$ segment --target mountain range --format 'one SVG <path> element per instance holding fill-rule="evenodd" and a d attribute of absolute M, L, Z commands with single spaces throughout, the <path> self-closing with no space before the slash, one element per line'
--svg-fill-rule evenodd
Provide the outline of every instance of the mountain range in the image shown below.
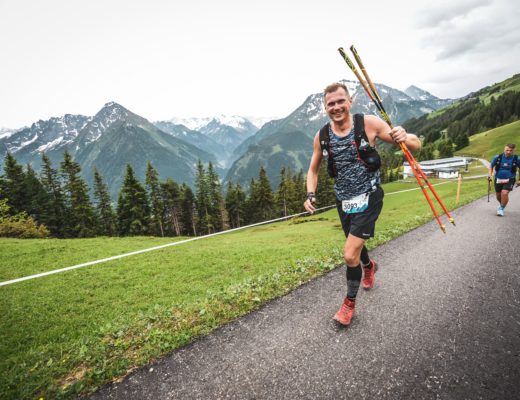
<path fill-rule="evenodd" d="M 162 178 L 171 177 L 177 181 L 193 185 L 195 181 L 195 167 L 198 160 L 216 163 L 215 156 L 189 143 L 164 132 L 144 118 L 133 113 L 117 103 L 111 102 L 106 104 L 94 117 L 68 114 L 62 117 L 37 122 L 0 140 L 3 145 L 11 152 L 19 163 L 32 165 L 37 172 L 40 168 L 42 151 L 49 157 L 54 167 L 58 168 L 66 149 L 82 167 L 82 173 L 88 184 L 92 186 L 94 166 L 98 169 L 108 186 L 112 199 L 117 199 L 117 195 L 123 180 L 126 164 L 131 163 L 138 178 L 143 179 L 147 161 L 150 160 Z"/>
<path fill-rule="evenodd" d="M 244 117 L 236 116 L 221 116 L 217 117 L 205 118 L 175 119 L 167 121 L 159 121 L 155 122 L 156 126 L 166 132 L 174 136 L 196 144 L 200 148 L 211 153 L 215 154 L 220 166 L 224 168 L 229 168 L 229 164 L 235 160 L 234 153 L 235 148 L 246 139 L 252 136 L 258 131 L 258 127 Z"/>
<path fill-rule="evenodd" d="M 41 120 L 19 130 L 1 129 L 0 134 L 0 169 L 6 151 L 10 151 L 20 164 L 30 164 L 37 172 L 41 166 L 41 153 L 45 152 L 56 169 L 63 158 L 63 153 L 66 149 L 82 167 L 82 172 L 88 184 L 92 186 L 94 166 L 98 169 L 108 186 L 113 200 L 117 199 L 127 162 L 132 165 L 139 179 L 144 180 L 147 161 L 151 161 L 162 179 L 170 178 L 194 186 L 197 161 L 212 162 L 224 183 L 231 181 L 247 186 L 252 178 L 257 178 L 260 165 L 265 167 L 274 188 L 278 183 L 280 168 L 284 166 L 296 171 L 307 168 L 312 150 L 312 139 L 315 133 L 327 120 L 323 107 L 322 93 L 308 95 L 301 105 L 285 118 L 272 120 L 259 127 L 246 118 L 237 116 L 227 117 L 223 116 L 201 119 L 174 119 L 152 123 L 146 119 L 113 102 L 105 104 L 97 114 L 92 117 L 68 114 L 45 121 Z M 417 117 L 450 103 L 452 101 L 439 99 L 425 91 L 413 86 L 403 92 L 380 84 L 376 84 L 387 110 L 396 125 L 412 117 Z M 372 104 L 357 82 L 344 81 L 354 99 L 353 112 L 376 113 Z"/>
<path fill-rule="evenodd" d="M 328 120 L 323 105 L 323 93 L 317 93 L 311 95 L 295 110 L 285 118 L 267 123 L 253 136 L 242 143 L 235 151 L 236 161 L 231 165 L 224 182 L 237 182 L 244 186 L 248 185 L 251 179 L 257 177 L 260 166 L 264 166 L 271 183 L 275 188 L 279 182 L 280 166 L 290 167 L 295 173 L 301 169 L 307 170 L 312 152 L 312 141 L 316 133 Z M 400 125 L 406 120 L 426 114 L 451 103 L 452 99 L 440 99 L 421 89 L 411 86 L 403 92 L 382 84 L 375 84 L 388 114 L 395 125 Z M 359 83 L 353 81 L 345 80 L 341 81 L 346 85 L 353 100 L 352 113 L 377 114 L 375 107 Z"/>

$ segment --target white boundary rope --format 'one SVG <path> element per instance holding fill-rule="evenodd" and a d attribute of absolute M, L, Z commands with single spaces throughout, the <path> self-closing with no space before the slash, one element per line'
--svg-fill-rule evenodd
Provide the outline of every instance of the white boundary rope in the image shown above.
<path fill-rule="evenodd" d="M 186 243 L 219 235 L 257 226 L 284 220 L 303 215 L 309 212 L 304 212 L 302 213 L 295 214 L 288 216 L 282 217 L 271 220 L 244 226 L 197 237 L 170 243 L 150 248 L 123 254 L 102 259 L 76 265 L 64 268 L 49 271 L 37 274 L 11 280 L 0 282 L 0 286 L 5 286 L 19 282 L 55 274 L 92 265 L 114 260 L 151 251 L 162 249 L 168 247 Z M 335 207 L 335 205 L 315 209 L 317 211 L 321 211 L 330 208 Z"/>
<path fill-rule="evenodd" d="M 6 286 L 15 283 L 68 271 L 118 259 L 151 251 L 162 249 L 168 247 L 182 244 L 223 234 L 229 233 L 248 228 L 284 220 L 303 215 L 310 214 L 307 212 L 300 213 L 274 219 L 240 227 L 218 232 L 211 234 L 192 238 L 145 249 L 97 260 L 72 266 L 23 277 L 11 280 L 0 282 L 0 286 Z M 387 196 L 421 189 L 418 187 L 409 189 L 388 193 L 384 194 Z M 331 205 L 316 209 L 316 211 L 322 211 L 337 206 L 335 205 Z M 436 186 L 449 183 L 453 183 L 456 181 L 448 181 L 431 185 Z M 467 179 L 474 179 L 482 177 L 481 175 L 476 177 L 465 178 Z"/>

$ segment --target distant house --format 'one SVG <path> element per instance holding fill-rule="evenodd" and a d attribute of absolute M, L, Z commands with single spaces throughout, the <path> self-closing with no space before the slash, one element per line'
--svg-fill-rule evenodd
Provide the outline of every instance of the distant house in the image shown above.
<path fill-rule="evenodd" d="M 459 174 L 459 168 L 466 168 L 469 163 L 470 159 L 466 157 L 453 157 L 449 158 L 423 161 L 419 162 L 420 167 L 427 176 L 435 176 L 448 179 L 453 178 L 457 178 Z M 403 178 L 405 178 L 414 176 L 411 168 L 408 162 L 404 162 Z"/>
<path fill-rule="evenodd" d="M 436 170 L 438 178 L 445 179 L 449 179 L 458 178 L 459 174 L 459 170 L 458 169 L 448 168 L 443 168 Z"/>

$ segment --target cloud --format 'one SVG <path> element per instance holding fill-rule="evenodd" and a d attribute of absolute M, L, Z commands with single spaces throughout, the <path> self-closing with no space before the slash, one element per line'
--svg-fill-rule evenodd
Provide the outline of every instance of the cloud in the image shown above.
<path fill-rule="evenodd" d="M 498 54 L 503 51 L 517 51 L 520 40 L 520 31 L 517 27 L 517 22 L 520 15 L 520 10 L 515 0 L 469 0 L 461 3 L 465 8 L 458 4 L 451 7 L 433 10 L 427 17 L 423 17 L 427 22 L 423 27 L 424 35 L 422 42 L 423 46 L 433 50 L 436 58 L 439 61 L 468 56 L 475 57 L 492 54 Z"/>
<path fill-rule="evenodd" d="M 461 0 L 456 2 L 449 2 L 445 4 L 437 2 L 432 6 L 423 10 L 417 15 L 418 27 L 421 28 L 431 28 L 448 23 L 454 19 L 467 16 L 477 8 L 488 6 L 492 3 L 492 0 Z"/>

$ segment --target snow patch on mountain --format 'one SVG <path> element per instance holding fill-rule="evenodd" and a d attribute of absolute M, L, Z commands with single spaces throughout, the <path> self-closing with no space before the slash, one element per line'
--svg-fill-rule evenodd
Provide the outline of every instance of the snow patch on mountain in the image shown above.
<path fill-rule="evenodd" d="M 15 130 L 4 128 L 0 128 L 0 139 L 8 138 L 14 134 L 15 134 L 17 130 Z"/>
<path fill-rule="evenodd" d="M 50 142 L 40 146 L 32 153 L 36 152 L 39 153 L 47 151 L 54 148 L 55 147 L 60 144 L 64 141 L 64 137 L 58 137 L 58 138 Z"/>
<path fill-rule="evenodd" d="M 196 130 L 198 131 L 203 127 L 207 125 L 214 117 L 203 117 L 183 118 L 179 118 L 175 117 L 167 121 L 177 125 L 183 125 L 192 130 Z"/>
<path fill-rule="evenodd" d="M 309 101 L 306 102 L 305 107 L 303 111 L 306 115 L 309 121 L 313 121 L 321 118 L 325 116 L 325 112 L 323 104 L 323 96 L 320 92 L 319 94 L 315 94 L 310 97 Z"/>
<path fill-rule="evenodd" d="M 38 139 L 38 134 L 34 134 L 34 136 L 30 139 L 21 143 L 20 145 L 16 147 L 12 147 L 8 146 L 8 148 L 11 153 L 15 153 L 21 149 L 29 145 L 34 142 Z"/>
<path fill-rule="evenodd" d="M 105 126 L 110 126 L 111 124 L 128 116 L 128 111 L 123 107 L 117 103 L 113 102 L 109 102 L 105 104 L 104 108 L 108 112 L 104 116 L 104 120 L 105 124 L 101 123 L 101 127 L 104 131 Z"/>
<path fill-rule="evenodd" d="M 234 128 L 238 130 L 242 129 L 243 125 L 248 122 L 245 118 L 238 116 L 229 116 L 221 115 L 214 118 L 216 121 L 224 125 L 226 125 Z"/>
<path fill-rule="evenodd" d="M 233 115 L 234 116 L 220 115 L 217 116 L 209 117 L 203 117 L 181 118 L 175 117 L 167 121 L 177 125 L 183 125 L 189 129 L 198 131 L 207 134 L 212 132 L 216 127 L 221 125 L 230 127 L 240 132 L 251 132 L 251 126 L 258 129 L 258 125 L 253 123 L 252 121 L 245 117 Z"/>
<path fill-rule="evenodd" d="M 250 121 L 253 125 L 259 129 L 265 124 L 270 121 L 277 120 L 281 118 L 279 117 L 275 117 L 271 116 L 269 117 L 265 117 L 245 116 L 246 119 Z"/>

